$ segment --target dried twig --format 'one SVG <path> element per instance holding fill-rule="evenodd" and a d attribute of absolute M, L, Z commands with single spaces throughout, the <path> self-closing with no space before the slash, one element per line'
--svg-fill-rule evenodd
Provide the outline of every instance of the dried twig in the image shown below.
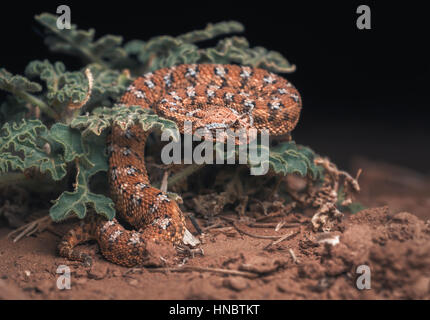
<path fill-rule="evenodd" d="M 52 223 L 52 218 L 48 215 L 41 218 L 35 220 L 16 229 L 11 232 L 7 235 L 8 238 L 12 237 L 16 235 L 13 240 L 14 244 L 15 243 L 25 236 L 29 236 L 37 232 L 40 232 L 44 230 L 49 227 Z"/>
<path fill-rule="evenodd" d="M 353 191 L 358 192 L 360 191 L 360 187 L 357 181 L 362 171 L 360 168 L 358 172 L 356 178 L 354 178 L 348 173 L 344 171 L 338 170 L 338 168 L 326 158 L 318 158 L 314 160 L 315 164 L 320 165 L 322 165 L 327 172 L 331 175 L 335 177 L 335 180 L 339 180 L 339 177 L 344 177 L 346 181 L 345 182 L 352 186 L 353 190 Z"/>
<path fill-rule="evenodd" d="M 251 237 L 255 238 L 264 239 L 275 239 L 273 240 L 279 239 L 279 236 L 270 236 L 258 235 L 250 233 L 238 227 L 237 223 L 236 222 L 232 222 L 233 225 L 239 232 Z"/>
<path fill-rule="evenodd" d="M 296 202 L 291 202 L 286 205 L 280 210 L 273 212 L 269 214 L 265 213 L 265 215 L 257 218 L 256 219 L 257 222 L 280 216 L 290 212 L 297 206 Z M 263 205 L 262 202 L 261 205 Z"/>
<path fill-rule="evenodd" d="M 224 269 L 216 268 L 212 268 L 192 266 L 183 266 L 185 267 L 171 268 L 152 268 L 144 269 L 149 271 L 150 272 L 194 272 L 192 271 L 201 272 L 211 272 L 226 275 L 240 276 L 250 278 L 256 278 L 260 276 L 259 274 L 250 272 L 235 270 Z"/>
<path fill-rule="evenodd" d="M 297 258 L 293 250 L 291 249 L 289 249 L 289 252 L 292 258 L 294 263 L 299 264 L 300 262 Z"/>
<path fill-rule="evenodd" d="M 91 71 L 88 67 L 86 70 L 85 68 L 85 74 L 87 78 L 88 84 L 88 89 L 85 97 L 83 101 L 75 103 L 73 102 L 68 105 L 68 108 L 71 109 L 79 109 L 83 107 L 89 100 L 91 96 L 94 82 L 94 79 Z"/>
<path fill-rule="evenodd" d="M 286 223 L 285 221 L 281 221 L 276 225 L 275 230 L 277 233 Z"/>
<path fill-rule="evenodd" d="M 168 171 L 164 171 L 163 177 L 161 182 L 160 191 L 164 193 L 168 192 L 167 191 L 168 185 L 168 179 L 169 173 Z"/>
<path fill-rule="evenodd" d="M 231 222 L 234 227 L 241 233 L 254 238 L 265 239 L 277 240 L 280 239 L 286 235 L 280 236 L 269 236 L 253 234 L 242 229 L 237 225 L 237 221 L 233 219 L 226 217 L 220 217 L 224 219 L 225 219 L 230 222 Z M 288 238 L 287 236 L 286 238 Z"/>
<path fill-rule="evenodd" d="M 295 231 L 297 232 L 291 232 L 279 237 L 278 239 L 268 244 L 264 249 L 266 249 L 270 248 L 270 247 L 288 239 L 290 239 L 300 233 L 300 230 Z"/>
<path fill-rule="evenodd" d="M 253 199 L 253 201 L 257 202 L 262 207 L 263 211 L 264 217 L 268 217 L 267 209 L 266 208 L 263 202 L 258 199 Z"/>
<path fill-rule="evenodd" d="M 261 221 L 269 219 L 275 217 L 277 217 L 283 214 L 283 212 L 281 211 L 277 211 L 263 216 L 261 217 L 256 218 L 256 221 Z"/>
<path fill-rule="evenodd" d="M 280 261 L 282 262 L 275 263 L 272 267 L 268 268 L 261 268 L 258 266 L 250 264 L 243 264 L 239 266 L 239 270 L 258 274 L 260 277 L 265 276 L 267 276 L 277 272 L 283 269 L 288 265 L 288 261 Z"/>
<path fill-rule="evenodd" d="M 237 233 L 237 231 L 232 227 L 225 227 L 221 228 L 213 228 L 208 231 L 212 234 L 217 234 L 222 233 L 227 235 L 236 235 Z"/>
<path fill-rule="evenodd" d="M 220 222 L 217 222 L 215 223 L 203 228 L 204 231 L 207 231 L 211 229 L 217 228 L 221 227 L 219 228 L 223 228 L 225 226 L 224 224 Z"/>
<path fill-rule="evenodd" d="M 187 212 L 186 215 L 190 220 L 197 232 L 201 235 L 203 233 L 202 229 L 199 224 L 196 218 L 195 217 L 194 213 L 190 212 Z"/>
<path fill-rule="evenodd" d="M 275 228 L 275 232 L 277 227 L 280 229 L 283 228 L 290 228 L 299 227 L 303 225 L 300 223 L 287 223 L 284 221 L 282 221 L 278 223 L 262 223 L 254 222 L 247 224 L 248 227 L 259 228 Z"/>
<path fill-rule="evenodd" d="M 330 231 L 334 226 L 337 221 L 344 215 L 338 208 L 339 196 L 339 188 L 341 180 L 344 187 L 343 191 L 345 198 L 340 205 L 347 205 L 352 203 L 352 194 L 361 190 L 357 180 L 361 172 L 359 169 L 356 179 L 352 177 L 346 172 L 340 170 L 326 158 L 316 158 L 314 161 L 315 164 L 323 167 L 326 173 L 322 186 L 316 185 L 311 181 L 309 181 L 305 192 L 300 193 L 294 190 L 288 190 L 292 198 L 304 207 L 313 207 L 318 208 L 311 220 L 314 230 Z M 288 184 L 286 189 L 289 189 Z"/>

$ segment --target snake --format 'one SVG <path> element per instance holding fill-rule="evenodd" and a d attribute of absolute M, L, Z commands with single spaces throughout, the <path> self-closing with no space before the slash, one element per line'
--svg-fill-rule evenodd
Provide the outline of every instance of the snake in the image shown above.
<path fill-rule="evenodd" d="M 295 87 L 283 77 L 261 68 L 228 64 L 184 64 L 157 70 L 140 76 L 127 88 L 119 102 L 126 106 L 139 106 L 152 109 L 158 116 L 174 121 L 181 133 L 186 132 L 185 121 L 191 121 L 193 130 L 200 128 L 208 130 L 254 128 L 260 131 L 268 130 L 271 135 L 278 136 L 289 134 L 295 127 L 299 119 L 302 103 L 301 96 Z M 109 220 L 99 215 L 89 215 L 65 234 L 58 246 L 60 256 L 91 265 L 92 257 L 78 249 L 76 245 L 92 240 L 96 240 L 105 259 L 119 265 L 130 267 L 142 265 L 148 258 L 148 245 L 150 241 L 170 244 L 175 247 L 200 245 L 187 228 L 184 215 L 176 202 L 158 189 L 151 186 L 145 165 L 144 150 L 149 131 L 144 131 L 140 125 L 136 124 L 125 130 L 114 124 L 107 138 L 107 148 L 109 156 L 109 170 L 108 175 L 110 194 L 114 202 L 118 218 Z M 126 229 L 125 223 L 132 227 Z"/>

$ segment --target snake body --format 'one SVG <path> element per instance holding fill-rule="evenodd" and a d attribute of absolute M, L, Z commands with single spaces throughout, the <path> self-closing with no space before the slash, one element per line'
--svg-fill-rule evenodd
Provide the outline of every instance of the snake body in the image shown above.
<path fill-rule="evenodd" d="M 194 129 L 203 128 L 208 130 L 225 129 L 255 128 L 259 130 L 268 129 L 271 135 L 283 135 L 293 130 L 299 118 L 301 107 L 301 98 L 294 86 L 284 78 L 262 69 L 234 65 L 204 64 L 184 65 L 161 69 L 138 78 L 128 88 L 120 101 L 126 105 L 139 105 L 143 108 L 152 108 L 159 116 L 175 121 L 181 133 L 184 133 L 184 121 L 191 121 Z M 185 225 L 185 219 L 178 205 L 164 193 L 150 185 L 144 162 L 144 148 L 148 134 L 139 125 L 135 125 L 125 131 L 115 124 L 108 138 L 110 191 L 119 217 L 135 229 L 129 231 L 115 219 L 108 221 L 101 217 L 89 217 L 71 230 L 64 236 L 58 248 L 60 255 L 72 260 L 87 261 L 91 258 L 75 248 L 77 244 L 93 239 L 97 241 L 105 258 L 114 263 L 130 267 L 140 265 L 147 259 L 147 241 L 165 241 L 177 245 L 193 245 L 192 237 Z"/>

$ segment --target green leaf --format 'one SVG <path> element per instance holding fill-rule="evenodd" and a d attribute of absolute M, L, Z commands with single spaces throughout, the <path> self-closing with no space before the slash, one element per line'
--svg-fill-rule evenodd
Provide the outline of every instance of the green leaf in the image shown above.
<path fill-rule="evenodd" d="M 37 60 L 31 62 L 26 68 L 25 73 L 29 78 L 33 78 L 37 77 L 46 82 L 47 90 L 46 96 L 50 105 L 66 105 L 72 103 L 79 103 L 85 100 L 88 90 L 88 82 L 83 72 L 67 72 L 65 66 L 62 62 L 57 62 L 52 64 L 47 60 L 41 61 Z"/>
<path fill-rule="evenodd" d="M 50 138 L 56 142 L 61 145 L 64 151 L 64 162 L 70 162 L 77 158 L 85 156 L 85 152 L 83 146 L 80 132 L 71 128 L 67 125 L 60 123 L 56 123 L 51 127 L 50 132 Z"/>
<path fill-rule="evenodd" d="M 128 107 L 123 105 L 118 105 L 112 108 L 96 108 L 90 115 L 80 116 L 76 117 L 71 123 L 71 127 L 83 130 L 83 136 L 87 136 L 92 133 L 99 136 L 104 130 L 113 124 L 117 124 L 124 130 L 125 130 L 136 123 L 140 123 L 142 127 L 145 131 L 156 129 L 163 131 L 167 130 L 170 135 L 176 140 L 179 138 L 179 132 L 177 126 L 173 121 L 162 118 L 157 115 L 150 109 L 144 109 L 139 106 L 132 106 Z"/>
<path fill-rule="evenodd" d="M 219 63 L 223 64 L 234 63 L 267 69 L 274 72 L 293 72 L 295 68 L 279 52 L 269 51 L 261 47 L 250 48 L 246 38 L 234 37 L 221 40 L 214 48 L 200 48 L 193 43 L 212 39 L 227 34 L 244 32 L 244 28 L 241 23 L 234 21 L 221 22 L 207 25 L 204 29 L 192 31 L 175 37 L 165 35 L 151 38 L 147 41 L 133 40 L 122 46 L 122 37 L 110 35 L 104 36 L 95 41 L 94 37 L 95 33 L 94 28 L 87 31 L 77 29 L 76 25 L 72 25 L 70 30 L 65 29 L 59 30 L 56 25 L 57 16 L 48 13 L 44 13 L 34 18 L 47 29 L 48 35 L 45 40 L 51 50 L 79 56 L 89 63 L 96 63 L 104 68 L 128 68 L 138 74 L 180 64 L 201 63 Z"/>
<path fill-rule="evenodd" d="M 0 89 L 13 93 L 20 91 L 25 92 L 38 92 L 43 90 L 39 83 L 33 82 L 22 76 L 18 75 L 14 75 L 9 72 L 6 69 L 2 68 L 0 70 Z"/>
<path fill-rule="evenodd" d="M 225 22 L 220 22 L 214 24 L 210 23 L 202 30 L 198 30 L 186 33 L 177 37 L 177 39 L 183 42 L 189 43 L 193 43 L 201 41 L 209 40 L 221 35 L 233 33 L 240 33 L 244 31 L 244 26 L 240 23 L 236 21 L 227 21 Z"/>
<path fill-rule="evenodd" d="M 180 64 L 191 63 L 196 63 L 200 57 L 197 46 L 193 44 L 187 43 L 170 36 L 159 36 L 151 39 L 147 42 L 136 40 L 127 43 L 124 48 L 127 53 L 131 55 L 136 55 L 139 62 L 145 66 L 145 72 L 155 71 L 155 70 Z"/>
<path fill-rule="evenodd" d="M 0 172 L 6 173 L 5 172 L 9 171 L 9 168 L 13 170 L 24 170 L 25 166 L 24 161 L 18 156 L 14 155 L 10 152 L 3 152 L 0 156 Z"/>
<path fill-rule="evenodd" d="M 231 37 L 219 41 L 215 48 L 208 48 L 201 51 L 201 55 L 200 62 L 226 64 L 233 63 L 266 69 L 273 72 L 284 73 L 294 72 L 295 66 L 290 64 L 279 52 L 274 51 L 270 51 L 262 47 L 258 47 L 250 48 L 248 41 L 242 37 Z"/>
<path fill-rule="evenodd" d="M 242 37 L 233 37 L 220 40 L 215 48 L 199 48 L 193 43 L 211 39 L 221 35 L 237 32 L 242 32 L 244 29 L 242 24 L 234 21 L 222 22 L 215 24 L 209 24 L 204 30 L 198 30 L 181 35 L 177 37 L 167 36 L 160 36 L 152 38 L 146 42 L 139 40 L 132 40 L 123 47 L 129 56 L 136 56 L 140 64 L 144 66 L 144 72 L 153 71 L 162 68 L 187 63 L 210 63 L 229 64 L 234 63 L 256 67 L 264 68 L 270 71 L 282 73 L 293 72 L 296 66 L 290 64 L 279 52 L 269 51 L 261 47 L 250 48 L 248 41 Z"/>
<path fill-rule="evenodd" d="M 56 25 L 57 16 L 49 13 L 43 13 L 35 17 L 38 22 L 46 28 L 49 34 L 45 39 L 45 42 L 52 51 L 65 53 L 79 56 L 87 62 L 91 63 L 95 62 L 105 67 L 112 66 L 127 57 L 125 50 L 121 48 L 122 40 L 122 36 L 108 35 L 104 36 L 94 41 L 95 29 L 85 30 L 79 30 L 76 25 L 72 25 L 70 29 L 58 29 Z"/>
<path fill-rule="evenodd" d="M 62 153 L 57 150 L 54 142 L 49 139 L 49 132 L 45 125 L 39 120 L 29 120 L 27 121 L 23 119 L 20 123 L 7 123 L 0 129 L 0 151 L 2 152 L 0 156 L 0 162 L 2 162 L 1 171 L 5 172 L 7 168 L 6 163 L 11 165 L 12 169 L 18 169 L 22 171 L 26 169 L 36 167 L 41 173 L 49 172 L 54 180 L 61 180 L 66 174 L 66 164 L 63 159 Z M 11 157 L 10 149 L 22 154 L 22 159 L 19 160 L 15 157 Z"/>
<path fill-rule="evenodd" d="M 111 106 L 113 101 L 118 101 L 119 99 L 125 91 L 131 80 L 128 75 L 124 72 L 120 73 L 119 71 L 104 68 L 97 64 L 93 64 L 86 67 L 90 69 L 94 80 L 90 101 L 86 105 L 99 105 Z"/>
<path fill-rule="evenodd" d="M 347 206 L 346 205 L 346 209 L 353 214 L 357 213 L 367 208 L 359 202 L 354 202 Z"/>
<path fill-rule="evenodd" d="M 263 167 L 267 165 L 274 173 L 282 175 L 297 174 L 303 177 L 307 176 L 315 181 L 323 179 L 323 168 L 314 164 L 314 160 L 317 155 L 309 148 L 297 144 L 293 141 L 288 142 L 284 142 L 274 147 L 263 146 L 259 141 L 256 145 L 248 144 L 248 164 L 251 168 L 256 167 Z M 217 155 L 225 160 L 232 157 L 238 159 L 239 151 L 239 147 L 237 146 L 229 153 L 225 152 L 227 151 L 224 143 L 217 142 L 214 147 L 214 150 Z"/>
<path fill-rule="evenodd" d="M 5 100 L 0 106 L 0 127 L 7 122 L 18 122 L 25 117 L 25 115 L 28 110 L 25 105 L 25 103 L 22 99 L 12 95 L 8 95 Z"/>
<path fill-rule="evenodd" d="M 103 214 L 106 218 L 111 219 L 115 216 L 114 204 L 111 199 L 103 195 L 90 192 L 89 183 L 92 176 L 101 171 L 107 171 L 108 167 L 108 160 L 105 151 L 105 134 L 100 136 L 90 135 L 85 140 L 84 147 L 87 153 L 86 157 L 89 161 L 78 161 L 78 171 L 73 191 L 66 191 L 61 194 L 59 198 L 55 200 L 53 205 L 50 210 L 50 215 L 54 221 L 59 221 L 64 219 L 74 213 L 81 219 L 86 216 L 88 206 L 92 206 L 98 214 Z"/>
<path fill-rule="evenodd" d="M 54 119 L 57 119 L 57 115 L 55 111 L 50 108 L 44 101 L 31 93 L 42 91 L 42 86 L 36 82 L 32 82 L 28 79 L 22 76 L 18 75 L 13 75 L 4 69 L 0 69 L 0 88 L 13 94 L 16 101 L 20 104 L 27 103 L 33 105 L 38 106 L 42 112 Z M 6 106 L 2 105 L 2 109 L 9 108 L 10 106 Z M 6 119 L 9 120 L 15 120 L 13 119 Z M 9 97 L 9 103 L 11 100 Z"/>
<path fill-rule="evenodd" d="M 80 71 L 68 72 L 63 63 L 59 62 L 52 64 L 47 60 L 41 61 L 36 60 L 30 63 L 25 70 L 26 75 L 30 78 L 38 77 L 46 83 L 47 91 L 45 94 L 49 104 L 55 105 L 59 110 L 70 104 L 79 104 L 86 100 L 89 88 L 88 80 L 85 74 L 85 69 L 89 68 L 91 72 L 93 80 L 93 84 L 90 99 L 86 104 L 86 109 L 90 105 L 111 105 L 111 101 L 117 101 L 125 90 L 131 80 L 126 73 L 121 73 L 118 71 L 107 69 L 97 64 L 93 64 L 86 67 Z"/>
<path fill-rule="evenodd" d="M 222 22 L 214 24 L 208 24 L 205 29 L 193 31 L 176 37 L 168 36 L 159 36 L 151 38 L 146 42 L 139 40 L 132 40 L 125 45 L 124 49 L 129 56 L 136 56 L 141 65 L 145 67 L 145 72 L 154 71 L 161 68 L 174 66 L 180 64 L 188 64 L 200 62 L 201 57 L 201 53 L 198 47 L 192 43 L 195 42 L 209 40 L 221 35 L 238 32 L 242 32 L 244 29 L 243 25 L 233 20 L 228 22 Z"/>
<path fill-rule="evenodd" d="M 342 206 L 342 202 L 345 200 L 346 196 L 343 185 L 339 186 L 338 195 L 337 205 L 342 212 L 347 211 L 348 211 L 353 214 L 357 213 L 363 210 L 367 208 L 365 206 L 358 202 L 354 202 L 349 204 L 350 205 Z"/>
<path fill-rule="evenodd" d="M 275 147 L 271 147 L 269 153 L 269 164 L 275 173 L 285 175 L 295 173 L 303 177 L 308 176 L 314 180 L 320 180 L 323 176 L 323 168 L 314 164 L 314 160 L 317 155 L 309 148 L 296 144 L 293 140 L 288 142 L 283 142 Z"/>
<path fill-rule="evenodd" d="M 82 130 L 82 136 L 85 137 L 92 133 L 96 135 L 100 135 L 103 131 L 111 126 L 112 118 L 112 109 L 104 107 L 102 108 L 95 108 L 91 114 L 78 116 L 73 119 L 71 123 L 71 128 L 76 128 Z"/>

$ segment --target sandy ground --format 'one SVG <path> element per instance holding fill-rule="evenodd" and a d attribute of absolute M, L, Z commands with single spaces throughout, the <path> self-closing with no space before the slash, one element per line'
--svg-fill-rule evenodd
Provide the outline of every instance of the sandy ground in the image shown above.
<path fill-rule="evenodd" d="M 54 232 L 48 231 L 22 239 L 15 244 L 5 236 L 12 230 L 5 226 L 0 227 L 0 299 L 7 299 L 430 299 L 430 178 L 403 168 L 356 158 L 352 169 L 363 168 L 365 173 L 360 178 L 362 191 L 358 198 L 368 209 L 346 217 L 333 232 L 323 237 L 310 229 L 310 213 L 303 215 L 291 214 L 284 218 L 289 222 L 300 223 L 299 227 L 276 230 L 272 228 L 256 228 L 240 225 L 241 229 L 255 235 L 280 235 L 291 233 L 296 235 L 280 243 L 267 247 L 273 240 L 256 238 L 240 233 L 233 227 L 219 230 L 215 228 L 205 233 L 203 240 L 204 256 L 197 256 L 187 261 L 185 266 L 189 267 L 238 271 L 238 276 L 206 271 L 177 272 L 139 268 L 131 269 L 111 264 L 102 258 L 95 243 L 86 245 L 82 248 L 94 255 L 93 267 L 85 267 L 79 263 L 72 263 L 56 255 L 56 246 L 60 239 L 58 235 L 70 228 L 70 222 L 55 226 Z M 57 267 L 66 264 L 71 270 L 71 290 L 61 290 L 57 289 Z M 370 290 L 357 290 L 360 274 L 356 272 L 359 265 L 367 265 L 370 269 Z M 336 245 L 325 243 L 330 240 L 340 240 Z"/>

